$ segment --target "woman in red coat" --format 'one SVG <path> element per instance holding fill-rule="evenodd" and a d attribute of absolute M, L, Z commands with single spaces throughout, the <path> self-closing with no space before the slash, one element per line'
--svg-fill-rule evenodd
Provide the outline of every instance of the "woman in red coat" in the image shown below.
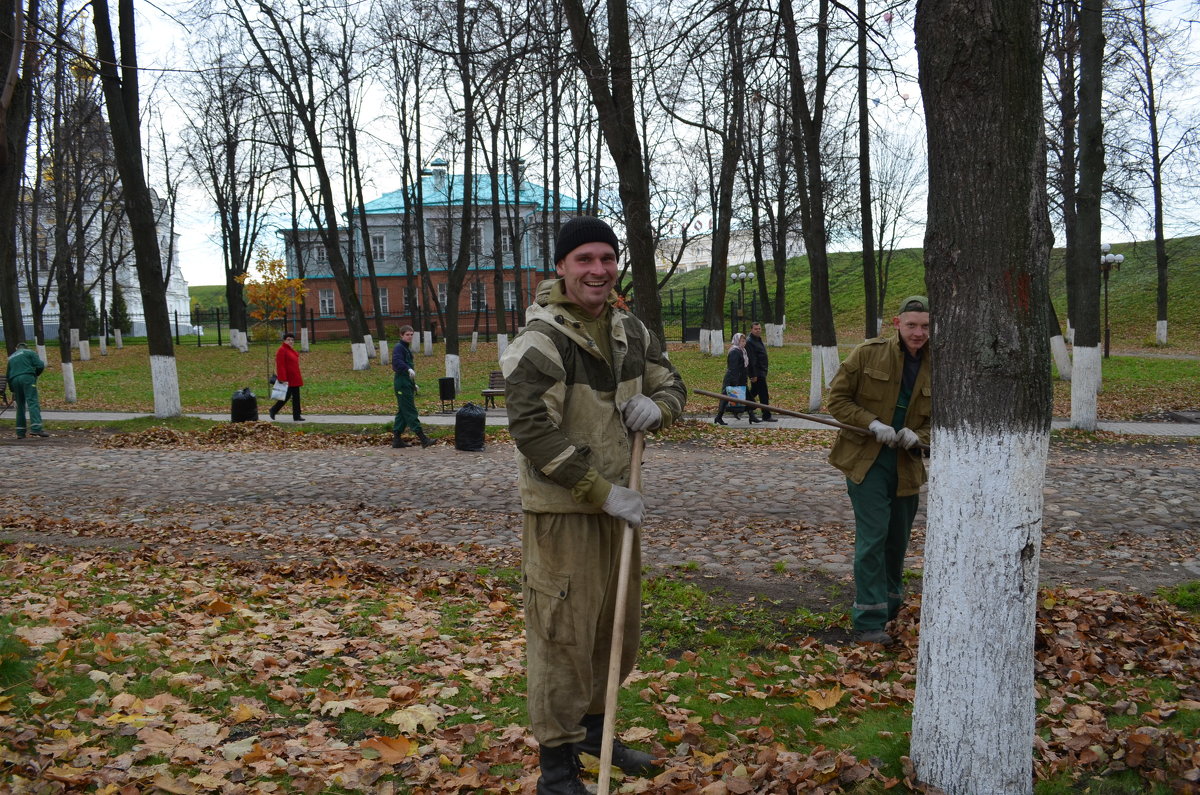
<path fill-rule="evenodd" d="M 292 402 L 293 421 L 302 422 L 306 420 L 301 414 L 300 388 L 303 382 L 299 365 L 299 354 L 294 348 L 294 334 L 290 332 L 285 332 L 281 345 L 276 354 L 276 377 L 278 382 L 287 383 L 287 392 L 284 398 L 276 402 L 269 411 L 270 418 L 274 420 L 277 414 L 290 399 Z"/>

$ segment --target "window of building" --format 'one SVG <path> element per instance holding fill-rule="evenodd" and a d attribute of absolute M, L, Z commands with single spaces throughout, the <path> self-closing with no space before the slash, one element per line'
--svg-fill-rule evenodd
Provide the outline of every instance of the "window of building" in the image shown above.
<path fill-rule="evenodd" d="M 478 311 L 487 309 L 487 284 L 484 282 L 472 282 L 470 286 L 470 311 Z"/>
<path fill-rule="evenodd" d="M 403 288 L 405 313 L 412 314 L 416 312 L 417 306 L 417 289 L 406 287 Z"/>
<path fill-rule="evenodd" d="M 331 289 L 321 289 L 318 291 L 319 305 L 319 313 L 323 316 L 333 316 L 335 313 L 334 298 L 334 291 Z"/>
<path fill-rule="evenodd" d="M 328 252 L 323 244 L 318 243 L 313 246 L 314 258 L 315 262 L 320 263 L 324 263 L 328 262 Z"/>
<path fill-rule="evenodd" d="M 386 315 L 390 314 L 389 297 L 389 293 L 388 288 L 379 288 L 379 295 L 382 314 Z"/>
<path fill-rule="evenodd" d="M 445 224 L 438 224 L 433 227 L 433 246 L 435 250 L 440 253 L 449 253 L 451 248 L 450 244 L 451 238 L 449 226 Z"/>
<path fill-rule="evenodd" d="M 382 234 L 371 234 L 371 241 L 372 255 L 375 261 L 382 261 L 386 259 L 385 236 Z"/>
<path fill-rule="evenodd" d="M 506 281 L 503 286 L 504 302 L 504 307 L 506 311 L 513 311 L 516 307 L 516 283 L 513 281 Z"/>
<path fill-rule="evenodd" d="M 502 254 L 509 254 L 512 250 L 512 236 L 506 229 L 502 229 L 501 234 L 501 242 L 500 249 Z"/>
<path fill-rule="evenodd" d="M 482 226 L 477 225 L 472 228 L 471 250 L 473 254 L 478 255 L 482 253 Z"/>

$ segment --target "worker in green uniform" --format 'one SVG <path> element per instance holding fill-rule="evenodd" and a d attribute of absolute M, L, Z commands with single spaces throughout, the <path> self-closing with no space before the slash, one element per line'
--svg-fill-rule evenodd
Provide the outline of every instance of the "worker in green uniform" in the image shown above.
<path fill-rule="evenodd" d="M 899 611 L 903 597 L 903 566 L 913 521 L 918 507 L 920 487 L 928 477 L 918 446 L 929 444 L 931 404 L 931 373 L 929 304 L 925 296 L 911 296 L 903 300 L 893 323 L 897 335 L 865 341 L 851 352 L 832 381 L 828 403 L 830 414 L 841 423 L 871 430 L 869 435 L 842 429 L 829 456 L 830 462 L 845 474 L 856 523 L 854 570 L 855 598 L 852 609 L 853 625 L 858 642 L 890 644 L 894 641 L 884 627 Z"/>
<path fill-rule="evenodd" d="M 28 412 L 28 433 L 35 437 L 46 437 L 50 435 L 44 431 L 37 389 L 37 379 L 45 368 L 45 364 L 38 355 L 22 341 L 8 359 L 6 371 L 7 384 L 13 393 L 16 406 L 16 434 L 18 438 L 25 438 L 27 434 L 27 425 L 26 421 Z"/>
<path fill-rule="evenodd" d="M 528 710 L 533 733 L 541 748 L 537 795 L 585 795 L 578 752 L 600 756 L 608 670 L 624 524 L 639 528 L 645 511 L 641 493 L 629 488 L 631 433 L 665 427 L 681 415 L 687 398 L 684 384 L 656 338 L 638 318 L 616 304 L 618 241 L 610 225 L 595 217 L 578 217 L 562 225 L 554 253 L 558 279 L 542 280 L 527 314 L 527 325 L 502 356 L 509 429 L 517 449 L 519 491 L 524 512 L 522 573 L 526 625 Z M 637 657 L 640 623 L 640 534 L 635 534 L 625 606 L 620 667 L 621 679 L 631 672 Z M 613 740 L 612 762 L 626 773 L 645 776 L 658 772 L 649 754 Z"/>

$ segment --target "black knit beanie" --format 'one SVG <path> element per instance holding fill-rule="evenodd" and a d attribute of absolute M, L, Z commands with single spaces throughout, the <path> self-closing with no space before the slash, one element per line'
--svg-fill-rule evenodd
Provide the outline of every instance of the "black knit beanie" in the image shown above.
<path fill-rule="evenodd" d="M 598 218 L 589 216 L 579 216 L 571 219 L 562 226 L 558 235 L 554 253 L 554 262 L 557 263 L 565 258 L 572 250 L 587 243 L 598 242 L 609 243 L 619 255 L 619 242 L 612 228 L 604 221 Z"/>

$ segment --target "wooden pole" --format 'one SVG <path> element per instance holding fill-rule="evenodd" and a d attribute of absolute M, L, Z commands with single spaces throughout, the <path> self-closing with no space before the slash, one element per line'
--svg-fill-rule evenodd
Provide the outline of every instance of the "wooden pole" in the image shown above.
<path fill-rule="evenodd" d="M 617 700 L 621 677 L 620 673 L 624 630 L 624 621 L 634 539 L 634 528 L 624 522 L 623 527 L 617 588 L 614 615 L 605 703 L 598 785 L 598 795 L 609 795 Z M 636 491 L 641 491 L 641 467 L 644 450 L 644 432 L 639 431 L 633 434 L 632 443 L 629 488 Z"/>

